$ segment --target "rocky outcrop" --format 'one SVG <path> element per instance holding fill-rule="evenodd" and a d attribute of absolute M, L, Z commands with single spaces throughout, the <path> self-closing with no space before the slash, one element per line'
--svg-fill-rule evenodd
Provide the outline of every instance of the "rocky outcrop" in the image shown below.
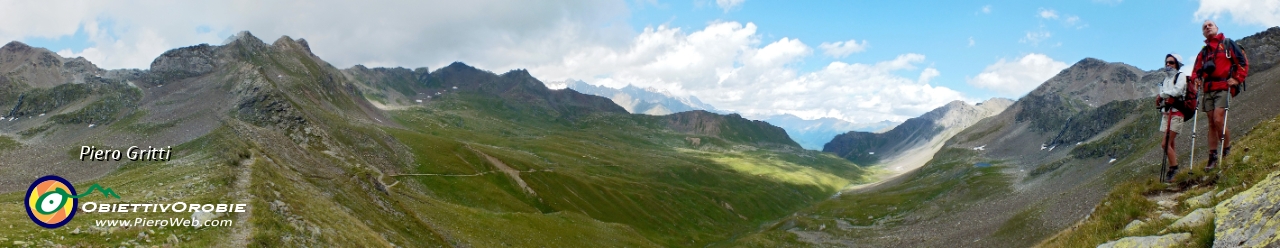
<path fill-rule="evenodd" d="M 527 70 L 521 69 L 514 70 L 498 75 L 491 72 L 480 70 L 460 62 L 456 62 L 432 72 L 429 86 L 438 85 L 442 87 L 439 92 L 463 92 L 488 96 L 494 96 L 502 98 L 509 107 L 514 110 L 542 112 L 554 118 L 568 119 L 572 120 L 578 117 L 603 112 L 624 114 L 628 112 L 607 98 L 584 94 L 571 90 L 551 90 L 543 83 L 531 75 Z"/>
<path fill-rule="evenodd" d="M 286 35 L 281 37 L 271 44 L 276 48 L 288 50 L 295 50 L 304 52 L 309 55 L 313 55 L 308 44 L 305 39 L 301 39 L 295 40 L 290 37 Z"/>
<path fill-rule="evenodd" d="M 1172 247 L 1183 243 L 1190 239 L 1190 233 L 1177 233 L 1160 236 L 1128 237 L 1119 240 L 1108 242 L 1098 246 L 1098 248 L 1130 248 L 1149 247 L 1153 248 L 1160 247 Z"/>
<path fill-rule="evenodd" d="M 1244 51 L 1249 59 L 1251 73 L 1265 71 L 1275 66 L 1277 62 L 1277 56 L 1280 56 L 1280 31 L 1280 27 L 1272 27 L 1261 32 L 1239 39 L 1237 43 Z"/>
<path fill-rule="evenodd" d="M 1213 211 L 1207 208 L 1202 208 L 1195 210 L 1183 217 L 1179 219 L 1168 227 L 1172 229 L 1194 227 L 1199 226 L 1212 221 L 1215 215 Z"/>
<path fill-rule="evenodd" d="M 1215 247 L 1269 247 L 1280 245 L 1280 212 L 1280 176 L 1280 172 L 1269 174 L 1268 178 L 1249 189 L 1238 194 L 1231 198 L 1221 202 L 1213 209 L 1218 218 L 1215 222 Z"/>
<path fill-rule="evenodd" d="M 0 79 L 0 97 L 4 97 L 5 92 L 19 87 L 51 88 L 61 84 L 72 83 L 78 84 L 95 81 L 97 77 L 101 77 L 105 71 L 83 58 L 63 58 L 44 48 L 31 47 L 21 42 L 13 41 L 0 48 L 0 74 L 4 74 L 5 79 Z"/>
<path fill-rule="evenodd" d="M 169 78 L 178 78 L 202 75 L 213 71 L 215 67 L 215 61 L 214 57 L 216 48 L 207 44 L 202 44 L 193 46 L 170 50 L 164 53 L 152 62 L 150 68 L 153 73 L 161 74 Z"/>
<path fill-rule="evenodd" d="M 665 116 L 667 127 L 678 132 L 690 134 L 710 136 L 732 141 L 754 144 L 774 144 L 795 147 L 800 147 L 787 134 L 783 129 L 772 125 L 766 122 L 746 119 L 737 114 L 722 115 L 700 110 L 672 114 Z"/>

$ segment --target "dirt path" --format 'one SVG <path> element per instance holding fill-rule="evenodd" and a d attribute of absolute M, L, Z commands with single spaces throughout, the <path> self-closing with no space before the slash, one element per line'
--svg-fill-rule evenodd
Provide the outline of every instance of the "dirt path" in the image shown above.
<path fill-rule="evenodd" d="M 525 181 L 521 179 L 519 173 L 521 172 L 508 166 L 501 161 L 495 158 L 477 150 L 471 149 L 475 152 L 483 156 L 492 164 L 511 178 L 516 181 L 519 186 L 531 195 L 536 196 L 537 194 L 529 187 Z"/>
<path fill-rule="evenodd" d="M 234 247 L 247 247 L 253 232 L 253 227 L 250 221 L 252 214 L 252 204 L 246 204 L 245 208 L 245 212 L 236 214 L 236 224 L 231 233 L 231 239 L 227 246 Z M 240 161 L 240 170 L 236 180 L 233 186 L 239 203 L 248 203 L 252 202 L 252 195 L 249 188 L 252 182 L 252 167 L 256 160 L 254 157 Z"/>

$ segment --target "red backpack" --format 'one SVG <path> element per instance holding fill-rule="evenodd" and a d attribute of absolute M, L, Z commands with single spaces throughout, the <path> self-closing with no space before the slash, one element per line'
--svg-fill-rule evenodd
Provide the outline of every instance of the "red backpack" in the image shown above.
<path fill-rule="evenodd" d="M 1184 94 L 1180 96 L 1161 99 L 1164 101 L 1163 106 L 1172 108 L 1183 114 L 1184 121 L 1192 118 L 1196 115 L 1197 101 L 1198 101 L 1197 96 L 1198 93 L 1195 87 L 1185 87 Z M 1189 76 L 1182 76 L 1186 79 L 1185 83 L 1191 83 L 1191 77 Z M 1181 72 L 1178 72 L 1175 77 L 1181 76 Z M 1176 78 L 1172 83 L 1177 83 Z"/>

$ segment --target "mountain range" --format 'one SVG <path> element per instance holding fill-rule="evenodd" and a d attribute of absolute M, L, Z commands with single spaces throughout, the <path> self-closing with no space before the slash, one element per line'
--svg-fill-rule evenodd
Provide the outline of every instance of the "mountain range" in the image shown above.
<path fill-rule="evenodd" d="M 269 44 L 244 31 L 221 45 L 203 44 L 169 50 L 154 60 L 149 69 L 102 70 L 83 58 L 62 58 L 51 52 L 14 41 L 0 48 L 0 109 L 6 109 L 0 129 L 0 219 L 0 239 L 16 244 L 56 245 L 287 246 L 455 246 L 638 247 L 707 246 L 753 231 L 754 227 L 831 196 L 843 186 L 868 181 L 866 169 L 832 155 L 800 148 L 782 129 L 764 122 L 703 111 L 689 111 L 661 116 L 633 115 L 612 100 L 567 89 L 553 90 L 523 69 L 497 74 L 457 62 L 442 68 L 336 68 L 311 52 L 308 41 L 284 36 Z M 81 200 L 105 204 L 186 202 L 248 204 L 245 213 L 80 213 L 63 228 L 47 229 L 34 225 L 23 210 L 23 191 L 34 179 L 50 174 L 62 176 L 78 187 L 96 184 L 118 193 L 119 199 L 88 196 Z M 83 145 L 108 150 L 138 146 L 173 147 L 170 161 L 82 161 L 74 156 Z M 97 221 L 134 218 L 218 220 L 234 221 L 231 226 L 198 228 L 116 227 L 96 225 Z"/>
<path fill-rule="evenodd" d="M 795 247 L 800 246 L 957 247 L 1089 247 L 1149 237 L 1200 246 L 1274 245 L 1276 203 L 1280 196 L 1279 102 L 1268 99 L 1280 92 L 1280 69 L 1274 68 L 1280 35 L 1280 26 L 1238 40 L 1253 60 L 1249 90 L 1234 99 L 1229 120 L 1236 148 L 1218 171 L 1204 172 L 1204 157 L 1188 163 L 1202 169 L 1182 172 L 1173 184 L 1155 182 L 1161 155 L 1152 98 L 1163 73 L 1092 58 L 1082 59 L 1017 100 L 993 99 L 975 105 L 955 101 L 881 133 L 847 132 L 830 140 L 822 152 L 804 149 L 781 124 L 691 108 L 701 101 L 624 101 L 583 93 L 571 87 L 553 89 L 523 69 L 494 73 L 459 62 L 440 68 L 336 68 L 313 53 L 307 40 L 283 36 L 269 44 L 244 31 L 220 45 L 195 45 L 165 51 L 146 69 L 103 70 L 84 58 L 63 58 L 48 50 L 10 41 L 0 51 L 0 201 L 0 240 L 15 246 L 249 246 L 686 247 Z M 52 174 L 66 178 L 79 189 L 96 184 L 120 195 L 119 199 L 90 194 L 79 200 L 107 204 L 180 202 L 248 205 L 243 213 L 79 213 L 62 228 L 46 229 L 30 222 L 26 190 L 36 178 Z M 173 147 L 172 158 L 165 161 L 89 161 L 75 158 L 82 145 L 107 150 L 138 146 Z M 231 226 L 180 228 L 102 226 L 98 221 L 170 218 L 231 221 Z M 692 109 L 660 115 L 636 114 L 635 109 L 669 109 L 679 103 Z M 1176 143 L 1183 155 L 1193 147 L 1185 134 Z M 923 160 L 909 168 L 893 168 L 906 158 Z M 1202 120 L 1194 125 L 1202 134 L 1207 124 Z M 885 179 L 885 170 L 902 174 Z"/>
<path fill-rule="evenodd" d="M 629 85 L 619 89 L 588 84 L 580 80 L 568 80 L 568 81 L 549 83 L 549 87 L 556 88 L 568 88 L 587 94 L 607 97 L 631 113 L 653 115 L 661 115 L 696 110 L 703 110 L 715 113 L 729 113 L 726 111 L 717 109 L 711 105 L 702 102 L 695 96 L 682 97 L 650 88 L 642 88 Z M 768 116 L 760 119 L 773 125 L 783 128 L 792 139 L 805 149 L 816 150 L 821 150 L 823 145 L 839 134 L 852 131 L 876 132 L 896 126 L 899 122 L 884 121 L 873 123 L 857 124 L 834 118 L 805 119 L 789 114 Z"/>

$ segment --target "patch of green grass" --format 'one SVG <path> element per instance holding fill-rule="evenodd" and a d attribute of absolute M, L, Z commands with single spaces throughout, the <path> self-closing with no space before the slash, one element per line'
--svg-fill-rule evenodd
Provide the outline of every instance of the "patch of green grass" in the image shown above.
<path fill-rule="evenodd" d="M 1002 225 L 996 232 L 992 234 L 993 238 L 1004 239 L 1013 239 L 1019 237 L 1036 237 L 1050 234 L 1052 231 L 1042 225 L 1044 221 L 1040 219 L 1045 213 L 1044 208 L 1040 206 L 1034 206 L 1025 209 L 1016 214 Z"/>
<path fill-rule="evenodd" d="M 159 123 L 145 122 L 138 122 L 147 115 L 147 111 L 143 110 L 134 111 L 130 114 L 113 123 L 110 124 L 110 127 L 116 130 L 122 131 L 134 134 L 154 134 L 169 128 L 176 126 L 177 123 L 184 120 L 173 120 Z"/>
<path fill-rule="evenodd" d="M 1151 217 L 1149 213 L 1156 209 L 1156 203 L 1146 200 L 1145 195 L 1163 188 L 1161 184 L 1150 179 L 1145 181 L 1134 181 L 1123 183 L 1117 186 L 1103 199 L 1103 203 L 1099 205 L 1090 217 L 1074 229 L 1065 235 L 1060 235 L 1049 240 L 1042 245 L 1049 247 L 1075 247 L 1096 246 L 1102 243 L 1124 237 L 1123 228 L 1131 221 L 1146 217 Z"/>
<path fill-rule="evenodd" d="M 0 136 L 0 151 L 2 151 L 19 148 L 23 145 L 9 137 L 5 136 Z"/>
<path fill-rule="evenodd" d="M 1113 133 L 1104 138 L 1080 145 L 1072 150 L 1071 153 L 1075 158 L 1096 158 L 1100 157 L 1125 158 L 1149 147 L 1153 144 L 1157 144 L 1162 137 L 1158 137 L 1158 112 L 1154 111 L 1140 111 L 1141 107 L 1138 107 L 1139 114 L 1134 121 L 1120 128 Z M 1138 106 L 1144 106 L 1146 105 L 1136 104 Z"/>
<path fill-rule="evenodd" d="M 53 127 L 53 123 L 47 123 L 40 126 L 20 131 L 17 134 L 24 138 L 30 138 L 34 136 L 50 129 Z"/>
<path fill-rule="evenodd" d="M 988 126 L 982 131 L 978 131 L 975 133 L 967 134 L 961 143 L 967 143 L 981 138 L 986 137 L 995 132 L 1004 129 L 1006 125 L 1004 124 L 994 126 Z M 968 129 L 978 128 L 976 125 Z"/>

